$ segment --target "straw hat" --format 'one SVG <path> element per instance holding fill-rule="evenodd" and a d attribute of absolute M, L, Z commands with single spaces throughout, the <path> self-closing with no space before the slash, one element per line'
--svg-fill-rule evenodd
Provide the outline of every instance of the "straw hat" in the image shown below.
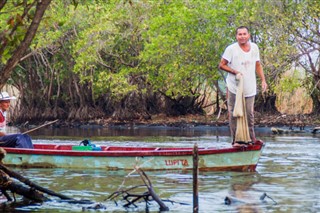
<path fill-rule="evenodd" d="M 0 95 L 0 101 L 7 100 L 14 100 L 17 98 L 13 96 L 8 96 L 10 95 L 6 92 L 1 92 Z"/>

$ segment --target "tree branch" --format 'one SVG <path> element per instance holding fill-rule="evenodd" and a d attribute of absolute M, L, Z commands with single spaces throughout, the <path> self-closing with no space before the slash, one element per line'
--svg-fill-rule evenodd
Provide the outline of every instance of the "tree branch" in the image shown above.
<path fill-rule="evenodd" d="M 34 38 L 40 24 L 42 18 L 45 12 L 51 1 L 52 0 L 41 0 L 43 1 L 38 1 L 34 17 L 31 23 L 23 40 L 20 44 L 16 49 L 9 60 L 8 60 L 6 64 L 0 72 L 0 89 L 5 85 L 7 81 L 10 77 L 11 73 L 14 68 L 19 62 L 29 47 L 31 43 Z"/>

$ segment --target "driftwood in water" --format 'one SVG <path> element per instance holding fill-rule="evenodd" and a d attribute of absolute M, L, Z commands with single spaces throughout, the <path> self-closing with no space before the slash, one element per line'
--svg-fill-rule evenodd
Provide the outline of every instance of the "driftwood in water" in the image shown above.
<path fill-rule="evenodd" d="M 273 127 L 272 126 L 271 131 L 275 134 L 283 134 L 300 133 L 306 133 L 311 132 L 313 134 L 317 134 L 315 133 L 320 132 L 320 127 L 315 127 L 311 130 L 297 129 L 290 128 L 286 129 Z"/>
<path fill-rule="evenodd" d="M 0 190 L 2 194 L 7 198 L 8 203 L 0 203 L 0 210 L 10 212 L 8 211 L 14 210 L 14 208 L 28 205 L 31 203 L 40 203 L 51 200 L 43 194 L 43 193 L 63 199 L 59 202 L 66 202 L 72 204 L 86 204 L 84 205 L 92 204 L 92 206 L 84 207 L 83 206 L 82 210 L 88 210 L 92 209 L 96 210 L 101 209 L 106 209 L 105 205 L 95 203 L 89 200 L 76 200 L 64 195 L 45 188 L 36 184 L 18 173 L 11 170 L 1 163 L 6 154 L 6 151 L 0 147 Z M 16 194 L 22 195 L 24 199 L 20 201 L 16 201 L 15 196 L 14 199 L 8 194 L 8 191 L 12 192 L 14 197 L 15 193 Z M 13 178 L 25 184 L 23 184 L 13 180 Z M 15 202 L 9 202 L 13 200 Z"/>
<path fill-rule="evenodd" d="M 304 130 L 299 130 L 289 129 L 285 129 L 273 127 L 272 126 L 271 130 L 273 133 L 274 134 L 284 134 L 299 133 L 306 133 L 306 131 Z"/>
<path fill-rule="evenodd" d="M 6 155 L 6 151 L 4 149 L 0 148 L 0 171 L 2 171 L 3 177 L 5 180 L 5 175 L 3 174 L 7 174 L 7 177 L 11 177 L 16 179 L 25 184 L 31 187 L 30 190 L 32 189 L 33 191 L 37 190 L 41 192 L 43 192 L 52 196 L 55 196 L 65 200 L 73 200 L 73 199 L 67 196 L 55 192 L 40 186 L 31 181 L 27 178 L 24 177 L 18 173 L 11 170 L 2 164 L 2 160 L 5 156 Z M 23 197 L 28 197 L 23 193 L 23 189 L 22 191 L 19 191 L 19 187 L 16 187 L 16 184 L 10 186 L 13 188 L 9 188 L 5 187 L 6 189 L 4 190 L 10 190 L 17 193 L 18 194 L 22 193 L 21 195 L 25 196 Z M 1 181 L 0 185 L 1 189 L 3 187 L 5 183 L 2 183 Z M 36 199 L 31 199 L 36 201 L 38 200 Z"/>
<path fill-rule="evenodd" d="M 138 185 L 125 190 L 120 190 L 113 193 L 105 200 L 112 200 L 116 202 L 117 205 L 117 203 L 115 199 L 121 195 L 122 195 L 123 201 L 124 199 L 127 203 L 123 206 L 126 207 L 130 207 L 131 205 L 135 207 L 138 207 L 134 204 L 138 201 L 142 199 L 148 202 L 149 198 L 148 200 L 149 195 L 148 193 L 144 193 L 140 194 L 132 193 L 130 192 L 136 189 L 141 187 L 145 187 L 145 185 Z"/>
<path fill-rule="evenodd" d="M 158 203 L 160 207 L 160 211 L 169 211 L 169 209 L 163 202 L 155 192 L 153 189 L 152 184 L 150 180 L 143 170 L 139 168 L 136 168 L 137 172 L 141 175 L 140 176 L 145 184 L 147 188 L 149 193 L 154 200 Z"/>
<path fill-rule="evenodd" d="M 237 204 L 246 204 L 247 202 L 243 200 L 242 200 L 232 197 L 227 196 L 226 198 L 225 196 L 224 202 L 226 205 Z M 274 205 L 278 204 L 277 203 L 274 199 L 265 193 L 264 193 L 260 196 L 259 200 L 262 202 L 266 202 L 266 199 L 264 198 L 268 198 L 273 201 Z"/>
<path fill-rule="evenodd" d="M 7 174 L 11 177 L 12 177 L 33 188 L 34 189 L 43 192 L 52 196 L 55 196 L 61 198 L 59 199 L 71 200 L 73 199 L 69 197 L 62 194 L 60 194 L 45 188 L 41 186 L 40 186 L 19 174 L 9 169 L 1 163 L 0 164 L 0 170 L 1 170 Z"/>
<path fill-rule="evenodd" d="M 38 191 L 36 189 L 25 186 L 12 180 L 6 173 L 1 170 L 0 171 L 0 189 L 1 191 L 7 199 L 9 201 L 13 201 L 13 200 L 6 191 L 8 191 L 8 190 L 14 193 L 16 193 L 22 195 L 26 198 L 32 200 L 36 202 L 42 202 L 48 200 L 48 198 Z"/>
<path fill-rule="evenodd" d="M 44 196 L 43 192 L 52 196 L 58 197 L 64 201 L 69 203 L 82 204 L 94 204 L 94 202 L 87 200 L 76 200 L 64 195 L 45 188 L 40 186 L 19 174 L 11 170 L 1 163 L 6 154 L 6 151 L 0 147 L 0 189 L 1 193 L 5 196 L 8 201 L 13 201 L 18 205 L 12 205 L 12 207 L 24 205 L 28 205 L 30 202 L 18 202 L 9 195 L 8 190 L 14 194 L 12 195 L 17 194 L 21 195 L 25 198 L 33 202 L 42 202 L 50 200 L 48 197 Z M 13 178 L 25 184 L 23 184 L 13 180 Z M 6 203 L 4 207 L 9 207 Z"/>
<path fill-rule="evenodd" d="M 83 211 L 90 210 L 98 210 L 102 209 L 102 210 L 106 209 L 106 206 L 100 203 L 97 203 L 91 206 L 85 207 L 82 208 Z"/>
<path fill-rule="evenodd" d="M 132 206 L 137 207 L 136 203 L 141 200 L 144 200 L 146 203 L 146 207 L 148 204 L 148 202 L 153 200 L 157 202 L 160 207 L 160 211 L 169 211 L 169 209 L 155 192 L 153 188 L 152 184 L 150 180 L 143 170 L 140 168 L 136 167 L 135 169 L 139 174 L 141 178 L 145 185 L 141 185 L 135 186 L 125 190 L 117 191 L 111 194 L 106 200 L 112 200 L 116 202 L 115 199 L 120 196 L 127 202 L 124 206 L 125 208 Z M 139 194 L 132 192 L 134 190 L 142 187 L 146 187 L 147 191 L 140 194 Z"/>
<path fill-rule="evenodd" d="M 314 127 L 314 129 L 312 131 L 313 134 L 317 133 L 320 129 L 320 127 Z"/>
<path fill-rule="evenodd" d="M 225 196 L 224 203 L 227 205 L 229 205 L 237 203 L 245 203 L 245 201 L 237 199 L 237 198 L 227 196 L 226 198 Z"/>
<path fill-rule="evenodd" d="M 5 211 L 9 212 L 10 211 L 16 207 L 22 206 L 31 204 L 30 203 L 30 201 L 37 202 L 43 202 L 48 200 L 48 198 L 38 191 L 33 188 L 23 185 L 17 182 L 12 180 L 9 175 L 2 170 L 0 168 L 0 190 L 1 192 L 5 197 L 9 203 L 1 203 L 0 205 L 0 209 L 5 212 Z M 25 199 L 19 202 L 16 201 L 15 197 L 15 193 L 21 195 L 25 198 L 27 198 L 27 200 Z M 7 191 L 12 191 L 13 195 L 14 198 L 11 197 Z"/>

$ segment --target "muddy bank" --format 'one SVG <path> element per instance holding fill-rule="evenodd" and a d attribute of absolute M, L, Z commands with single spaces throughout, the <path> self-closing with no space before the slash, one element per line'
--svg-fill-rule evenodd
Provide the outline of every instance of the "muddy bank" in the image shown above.
<path fill-rule="evenodd" d="M 59 120 L 53 124 L 45 127 L 41 127 L 45 123 L 49 123 L 49 121 L 36 124 L 30 124 L 19 126 L 15 125 L 22 132 L 33 131 L 30 133 L 35 137 L 41 135 L 48 135 L 58 137 L 65 137 L 65 135 L 82 138 L 88 137 L 88 134 L 93 134 L 93 132 L 97 131 L 97 135 L 105 137 L 132 136 L 132 134 L 137 135 L 142 135 L 146 136 L 162 134 L 170 135 L 174 136 L 179 135 L 184 135 L 188 136 L 192 135 L 213 134 L 223 136 L 229 136 L 230 132 L 226 113 L 219 116 L 215 115 L 205 116 L 197 115 L 193 115 L 173 117 L 162 115 L 153 116 L 152 119 L 145 120 L 123 121 L 109 119 L 99 119 L 81 122 L 77 121 L 73 121 Z M 256 113 L 256 119 L 255 130 L 257 137 L 268 136 L 272 134 L 295 134 L 312 135 L 315 133 L 320 133 L 320 128 L 315 132 L 315 127 L 320 127 L 319 117 L 310 115 L 298 116 L 274 114 L 270 115 Z M 39 127 L 42 128 L 32 131 Z"/>
<path fill-rule="evenodd" d="M 227 113 L 217 116 L 219 115 L 190 115 L 173 117 L 169 117 L 164 115 L 160 115 L 152 116 L 150 120 L 121 121 L 111 120 L 112 119 L 103 120 L 101 124 L 104 126 L 121 125 L 150 125 L 150 126 L 154 125 L 180 127 L 191 125 L 194 126 L 204 125 L 211 126 L 224 126 L 228 125 L 228 117 Z M 283 127 L 283 126 L 300 128 L 309 127 L 320 126 L 320 115 L 285 115 L 278 113 L 272 113 L 265 114 L 259 113 L 255 113 L 255 126 L 260 127 L 274 127 L 272 126 Z"/>
<path fill-rule="evenodd" d="M 228 117 L 226 113 L 219 115 L 197 115 L 175 116 L 167 116 L 163 114 L 155 115 L 150 118 L 152 119 L 122 120 L 114 120 L 111 118 L 107 118 L 95 119 L 87 121 L 78 121 L 60 120 L 52 125 L 55 127 L 68 127 L 72 128 L 83 127 L 99 128 L 103 127 L 122 126 L 155 126 L 176 127 L 185 128 L 183 127 L 208 126 L 228 126 Z M 320 115 L 285 115 L 278 113 L 264 113 L 266 114 L 255 112 L 255 127 L 287 127 L 298 128 L 302 129 L 306 127 L 312 128 L 313 127 L 320 126 Z M 16 126 L 28 128 L 32 128 L 45 122 L 41 123 L 35 124 L 26 123 L 24 124 L 17 124 Z"/>

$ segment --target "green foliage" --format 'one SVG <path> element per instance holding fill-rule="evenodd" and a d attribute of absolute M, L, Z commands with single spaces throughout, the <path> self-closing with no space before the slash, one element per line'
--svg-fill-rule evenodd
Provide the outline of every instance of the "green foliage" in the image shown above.
<path fill-rule="evenodd" d="M 260 47 L 262 61 L 271 95 L 280 91 L 291 92 L 299 86 L 313 89 L 317 81 L 315 69 L 310 69 L 308 57 L 300 58 L 309 52 L 316 56 L 314 66 L 319 67 L 319 49 L 317 45 L 319 38 L 317 29 L 319 21 L 319 1 L 308 0 L 304 2 L 290 1 L 255 0 L 251 1 L 233 0 L 229 1 L 219 0 L 201 0 L 150 1 L 146 0 L 134 1 L 73 0 L 63 1 L 52 1 L 38 33 L 31 46 L 32 58 L 15 71 L 15 81 L 21 84 L 21 79 L 28 83 L 31 74 L 40 83 L 26 86 L 31 91 L 41 91 L 49 96 L 46 100 L 55 101 L 60 98 L 69 103 L 79 104 L 82 100 L 75 100 L 80 97 L 86 100 L 90 97 L 98 98 L 106 95 L 117 102 L 133 91 L 144 92 L 151 88 L 154 92 L 158 92 L 178 101 L 182 97 L 198 97 L 209 86 L 213 88 L 216 82 L 222 80 L 222 76 L 217 67 L 225 47 L 235 41 L 235 27 L 242 25 L 250 27 L 252 40 Z M 17 23 L 24 7 L 10 3 L 2 10 L 0 24 L 7 37 L 12 25 L 10 19 Z M 313 84 L 301 85 L 307 81 L 299 81 L 297 76 L 280 80 L 284 73 L 291 68 L 294 62 L 301 64 L 315 78 Z M 1 60 L 5 62 L 25 33 L 26 29 L 24 24 L 28 19 L 24 20 L 9 40 L 9 48 L 5 48 Z M 82 97 L 83 90 L 89 91 Z M 29 16 L 33 15 L 30 9 Z"/>
<path fill-rule="evenodd" d="M 82 22 L 89 24 L 78 32 L 78 36 L 73 44 L 73 55 L 75 62 L 74 71 L 79 74 L 82 81 L 87 81 L 92 80 L 93 88 L 97 96 L 107 92 L 115 98 L 121 98 L 129 92 L 135 90 L 136 86 L 132 85 L 130 82 L 132 75 L 131 73 L 137 65 L 137 55 L 139 54 L 141 43 L 139 36 L 141 30 L 140 21 L 143 15 L 143 7 L 138 5 L 134 8 L 128 4 L 111 4 L 106 7 L 104 3 L 83 7 L 79 5 L 77 8 L 77 14 L 82 14 Z M 92 75 L 92 77 L 87 76 Z"/>
<path fill-rule="evenodd" d="M 279 94 L 284 93 L 293 93 L 297 88 L 301 87 L 304 80 L 304 78 L 302 75 L 301 71 L 295 70 L 290 73 L 292 74 L 287 74 L 282 76 L 279 82 L 275 87 L 275 93 Z"/>
<path fill-rule="evenodd" d="M 71 5 L 67 7 L 61 3 L 54 3 L 49 15 L 50 21 L 44 23 L 48 26 L 44 32 L 38 39 L 34 46 L 39 47 L 55 44 L 60 39 L 68 33 L 74 33 L 72 42 L 68 44 L 74 61 L 73 71 L 79 75 L 82 82 L 91 82 L 96 96 L 107 92 L 119 98 L 131 91 L 136 90 L 137 86 L 130 80 L 136 76 L 143 76 L 156 92 L 160 90 L 168 96 L 173 98 L 182 96 L 197 95 L 205 85 L 213 85 L 215 80 L 222 78 L 217 71 L 217 65 L 224 48 L 232 39 L 228 36 L 221 36 L 226 34 L 230 35 L 232 27 L 228 27 L 229 17 L 234 13 L 234 8 L 229 8 L 224 1 L 217 0 L 209 3 L 201 1 L 176 1 L 169 3 L 160 2 L 151 4 L 147 1 L 136 2 L 132 4 L 108 4 L 96 1 L 95 4 L 83 5 L 78 4 L 76 8 Z M 68 8 L 68 12 L 60 8 Z"/>
<path fill-rule="evenodd" d="M 18 46 L 23 39 L 26 33 L 35 9 L 35 2 L 37 1 L 31 0 L 24 1 L 22 0 L 15 1 L 7 1 L 3 7 L 0 12 L 0 27 L 1 31 L 0 40 L 2 46 L 0 52 L 1 61 L 0 63 L 5 64 L 10 57 L 11 57 L 13 52 Z"/>
<path fill-rule="evenodd" d="M 142 66 L 147 72 L 148 80 L 155 90 L 160 90 L 168 96 L 174 98 L 181 96 L 194 96 L 196 91 L 207 83 L 213 86 L 213 82 L 221 77 L 217 71 L 217 66 L 224 48 L 229 40 L 228 37 L 222 37 L 231 29 L 227 27 L 228 23 L 228 17 L 233 11 L 228 8 L 223 7 L 227 5 L 222 1 L 212 1 L 208 2 L 200 1 L 191 1 L 187 3 L 184 1 L 173 1 L 169 3 L 156 5 L 155 15 L 148 20 L 149 29 L 144 33 L 144 38 L 147 42 L 141 55 Z M 220 7 L 217 7 L 218 3 Z"/>

